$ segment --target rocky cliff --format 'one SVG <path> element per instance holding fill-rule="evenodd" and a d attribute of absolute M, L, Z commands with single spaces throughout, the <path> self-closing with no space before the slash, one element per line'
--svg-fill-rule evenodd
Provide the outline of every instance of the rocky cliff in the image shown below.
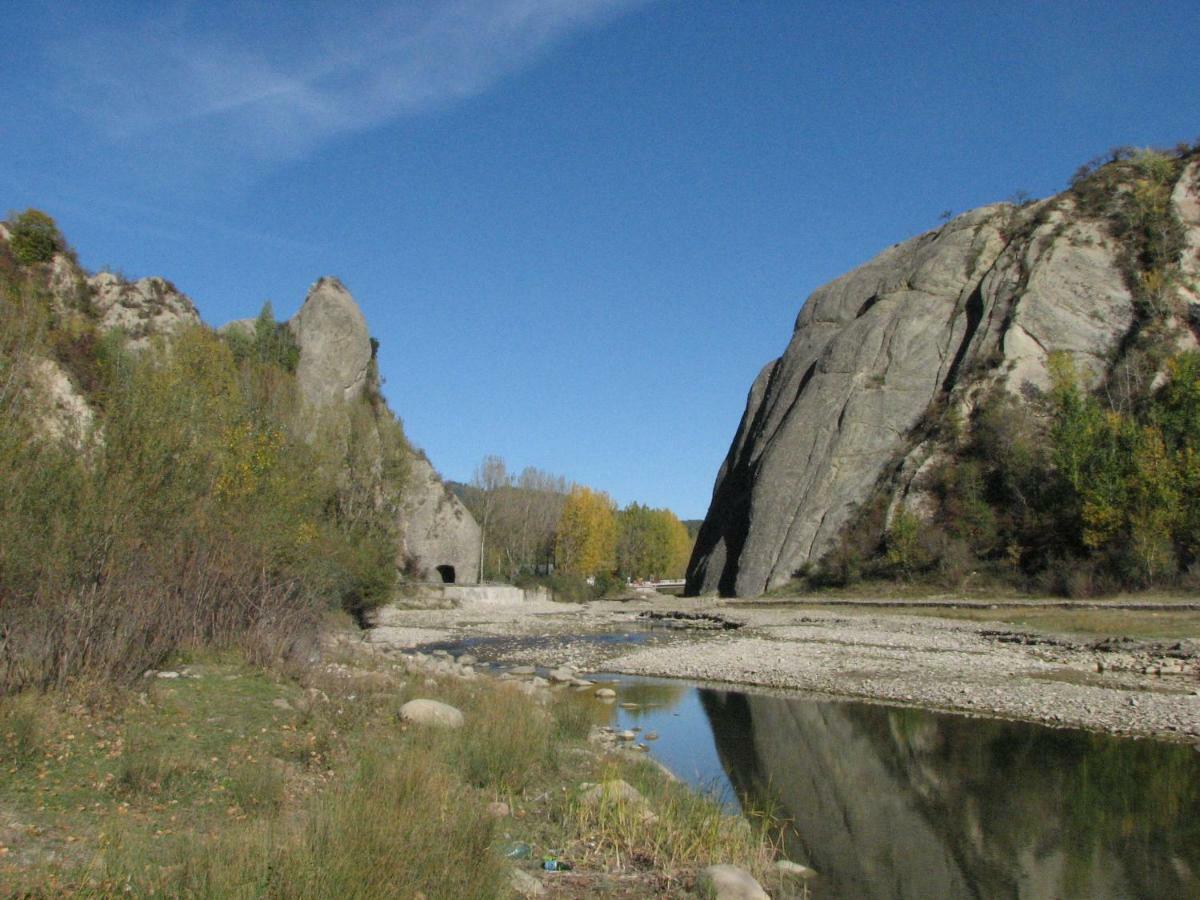
<path fill-rule="evenodd" d="M 84 323 L 75 330 L 101 336 L 119 329 L 125 336 L 123 347 L 138 353 L 146 350 L 157 340 L 168 341 L 185 329 L 203 325 L 193 302 L 170 282 L 155 276 L 132 281 L 110 271 L 88 276 L 64 243 L 62 248 L 36 266 L 49 310 L 53 312 L 58 357 L 31 351 L 12 355 L 17 364 L 12 381 L 21 384 L 41 433 L 83 449 L 92 441 L 103 441 L 94 408 L 80 376 L 62 358 L 90 357 L 91 345 L 80 345 L 64 322 Z M 381 397 L 374 362 L 374 346 L 363 313 L 343 284 L 335 278 L 323 277 L 313 285 L 297 314 L 285 324 L 300 352 L 295 362 L 296 387 L 310 427 L 307 438 L 316 436 L 316 423 L 333 411 L 344 419 L 351 404 L 365 403 L 399 430 Z M 397 568 L 420 580 L 472 582 L 478 581 L 480 530 L 463 504 L 446 489 L 425 455 L 408 447 L 400 437 L 407 455 L 403 491 L 397 503 L 387 502 L 395 518 Z M 378 488 L 382 471 L 380 424 L 366 450 L 376 458 L 368 463 Z M 219 331 L 254 340 L 255 319 L 231 322 Z M 0 248 L 9 262 L 10 230 L 0 223 Z M 385 491 L 375 490 L 376 503 L 383 502 Z"/>
<path fill-rule="evenodd" d="M 834 545 L 854 513 L 889 472 L 893 501 L 902 500 L 936 450 L 922 435 L 921 422 L 952 408 L 967 415 L 983 390 L 998 386 L 1018 398 L 1031 395 L 1049 386 L 1048 359 L 1055 350 L 1071 356 L 1085 386 L 1095 385 L 1108 373 L 1146 308 L 1150 281 L 1108 213 L 1128 186 L 1113 182 L 1107 207 L 1079 188 L 1037 203 L 992 205 L 959 216 L 938 229 L 893 246 L 859 268 L 815 291 L 803 304 L 786 351 L 762 370 L 750 389 L 746 408 L 719 474 L 688 570 L 688 592 L 753 596 L 786 583 L 803 565 L 820 560 Z M 1200 320 L 1194 281 L 1200 244 L 1199 164 L 1193 152 L 1171 169 L 1170 218 L 1183 233 L 1171 306 L 1181 346 L 1195 346 L 1194 323 Z"/>
<path fill-rule="evenodd" d="M 365 318 L 348 290 L 336 278 L 326 277 L 317 281 L 310 289 L 303 305 L 287 324 L 301 350 L 296 372 L 301 398 L 318 416 L 323 409 L 361 401 L 367 391 L 379 392 L 373 365 L 374 351 Z M 477 583 L 479 573 L 480 529 L 470 513 L 445 486 L 426 457 L 420 452 L 411 452 L 408 462 L 402 498 L 397 512 L 399 540 L 396 557 L 398 567 L 419 580 L 440 582 Z"/>

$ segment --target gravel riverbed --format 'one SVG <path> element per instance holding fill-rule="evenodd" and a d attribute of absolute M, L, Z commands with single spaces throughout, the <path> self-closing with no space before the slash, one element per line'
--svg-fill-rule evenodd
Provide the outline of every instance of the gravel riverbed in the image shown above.
<path fill-rule="evenodd" d="M 854 611 L 784 602 L 754 604 L 648 594 L 636 600 L 571 605 L 541 602 L 507 606 L 472 604 L 453 609 L 426 610 L 386 608 L 366 638 L 382 648 L 399 649 L 470 641 L 478 658 L 500 664 L 569 665 L 585 671 L 648 675 L 804 692 L 992 716 L 1138 736 L 1151 736 L 1200 744 L 1200 649 L 1194 641 L 1100 640 L 1027 631 L 999 622 L 965 621 L 880 607 Z"/>

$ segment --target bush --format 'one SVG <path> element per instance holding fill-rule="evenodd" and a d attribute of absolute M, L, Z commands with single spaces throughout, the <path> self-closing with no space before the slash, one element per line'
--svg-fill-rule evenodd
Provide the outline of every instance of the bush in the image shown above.
<path fill-rule="evenodd" d="M 29 209 L 11 218 L 9 225 L 10 243 L 14 256 L 22 265 L 31 265 L 50 261 L 56 252 L 65 249 L 65 243 L 53 219 L 45 213 L 35 209 Z"/>

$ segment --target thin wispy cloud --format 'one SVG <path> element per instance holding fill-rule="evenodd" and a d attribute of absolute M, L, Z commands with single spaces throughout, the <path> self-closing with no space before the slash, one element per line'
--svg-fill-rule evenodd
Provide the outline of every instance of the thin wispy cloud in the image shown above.
<path fill-rule="evenodd" d="M 253 5 L 184 4 L 146 18 L 63 38 L 53 46 L 60 101 L 113 142 L 220 146 L 225 153 L 264 160 L 293 158 L 338 135 L 366 128 L 482 93 L 508 74 L 531 65 L 558 42 L 576 32 L 604 24 L 644 0 L 443 0 L 369 5 L 292 3 L 266 9 Z"/>

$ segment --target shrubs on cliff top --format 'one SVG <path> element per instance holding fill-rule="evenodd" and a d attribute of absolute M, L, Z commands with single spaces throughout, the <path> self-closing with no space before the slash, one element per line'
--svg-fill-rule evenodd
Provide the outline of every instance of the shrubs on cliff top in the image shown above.
<path fill-rule="evenodd" d="M 28 209 L 21 213 L 10 216 L 9 227 L 11 248 L 14 255 L 21 264 L 28 265 L 50 261 L 56 252 L 66 249 L 66 244 L 53 219 L 44 212 L 34 209 Z"/>
<path fill-rule="evenodd" d="M 1171 313 L 1170 290 L 1180 253 L 1185 245 L 1184 229 L 1171 204 L 1171 193 L 1187 160 L 1193 152 L 1190 148 L 1182 148 L 1174 153 L 1120 148 L 1111 152 L 1108 162 L 1083 167 L 1073 178 L 1071 188 L 1083 212 L 1107 220 L 1109 230 L 1120 246 L 1118 262 L 1126 283 L 1143 317 L 1162 319 Z"/>

